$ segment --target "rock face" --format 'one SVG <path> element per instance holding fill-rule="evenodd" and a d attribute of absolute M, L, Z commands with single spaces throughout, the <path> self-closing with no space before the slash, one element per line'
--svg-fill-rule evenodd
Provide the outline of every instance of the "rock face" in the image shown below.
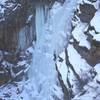
<path fill-rule="evenodd" d="M 18 42 L 20 38 L 19 37 L 21 28 L 25 27 L 25 31 L 31 30 L 30 29 L 30 25 L 27 25 L 26 27 L 26 22 L 29 15 L 28 16 L 28 12 L 29 6 L 30 6 L 29 1 L 25 0 L 17 1 L 12 1 L 14 0 L 11 1 L 9 0 L 5 2 L 5 4 L 0 5 L 1 6 L 2 6 L 4 7 L 0 9 L 2 10 L 3 8 L 4 10 L 3 14 L 1 11 L 0 26 L 0 48 L 1 50 L 12 51 L 16 51 L 18 48 L 18 44 L 19 46 Z M 33 33 L 33 29 L 31 33 L 32 35 Z M 27 42 L 25 41 L 23 42 L 27 44 Z M 26 34 L 31 34 L 29 33 L 31 32 L 27 33 Z M 12 6 L 9 5 L 12 4 Z M 25 34 L 22 36 L 26 37 L 24 36 Z M 26 47 L 22 48 L 23 49 Z M 29 28 L 26 28 L 27 27 Z M 28 44 L 29 46 L 29 43 Z"/>
<path fill-rule="evenodd" d="M 20 59 L 21 54 L 18 53 L 22 51 L 23 51 L 29 47 L 32 43 L 32 40 L 33 42 L 35 35 L 34 37 L 35 29 L 35 15 L 34 6 L 33 8 L 29 1 L 30 0 L 5 0 L 5 2 L 0 4 L 0 50 L 2 50 L 3 51 L 0 56 L 0 85 L 4 84 L 4 83 L 8 82 L 8 81 L 16 78 L 18 79 L 19 78 L 20 80 L 22 75 L 23 76 L 24 71 L 21 70 L 24 70 L 27 63 L 24 64 L 18 67 L 17 66 Z M 24 57 L 27 57 L 23 60 L 29 61 L 25 59 L 28 57 L 27 56 Z M 23 61 L 22 58 L 21 61 Z M 6 53 L 4 52 L 7 51 Z M 18 76 L 18 78 L 16 77 L 17 76 Z M 13 74 L 17 74 L 15 75 Z"/>
<path fill-rule="evenodd" d="M 67 46 L 67 51 L 66 51 L 68 54 L 67 58 L 67 62 L 70 68 L 69 69 L 69 74 L 68 76 L 71 74 L 70 67 L 74 74 L 74 77 L 76 77 L 77 82 L 73 84 L 72 80 L 70 78 L 72 77 L 68 77 L 68 78 L 69 81 L 72 86 L 71 89 L 75 96 L 74 97 L 72 100 L 82 100 L 87 99 L 94 100 L 98 100 L 99 97 L 100 99 L 100 92 L 97 90 L 100 90 L 100 79 L 99 74 L 100 74 L 99 70 L 100 66 L 100 40 L 99 33 L 100 35 L 99 29 L 100 24 L 98 23 L 99 21 L 99 17 L 100 8 L 97 9 L 97 12 L 92 5 L 94 4 L 88 4 L 84 3 L 81 5 L 80 3 L 79 8 L 79 9 L 81 12 L 80 16 L 76 17 L 76 21 L 75 19 L 72 23 L 74 28 L 72 31 L 72 37 L 70 41 L 68 48 Z M 90 1 L 92 2 L 96 0 L 83 0 L 86 1 Z M 92 25 L 93 27 L 89 24 L 92 20 L 93 21 Z M 96 28 L 98 28 L 98 31 L 96 31 Z M 80 58 L 81 61 L 80 62 L 78 58 Z M 95 17 L 95 21 L 93 20 Z M 77 16 L 76 14 L 74 17 Z M 100 3 L 97 4 L 100 5 Z M 75 92 L 74 90 L 76 88 Z M 93 95 L 90 94 L 94 93 L 93 94 Z M 77 53 L 76 55 L 74 54 Z M 93 89 L 94 91 L 91 90 Z M 77 92 L 76 94 L 74 93 Z M 69 64 L 68 62 L 69 60 Z M 82 71 L 79 71 L 80 70 Z M 76 83 L 76 86 L 75 85 Z M 92 87 L 89 87 L 90 86 Z M 79 88 L 80 87 L 82 88 Z M 80 91 L 77 91 L 78 90 Z"/>
<path fill-rule="evenodd" d="M 94 66 L 98 63 L 100 63 L 100 42 L 98 41 L 96 40 L 98 39 L 94 39 L 95 36 L 99 34 L 99 32 L 97 32 L 95 27 L 97 26 L 99 26 L 97 22 L 100 20 L 98 20 L 99 16 L 98 18 L 99 14 L 99 9 L 96 9 L 93 4 L 94 3 L 84 3 L 79 5 L 79 9 L 76 10 L 80 12 L 77 12 L 75 16 L 76 16 L 80 19 L 79 24 L 75 24 L 75 27 L 73 31 L 72 30 L 72 34 L 74 38 L 73 47 L 74 45 L 74 47 L 82 57 L 83 58 L 92 66 Z M 92 0 L 90 0 L 92 1 L 88 0 L 91 2 L 94 1 L 92 2 L 97 2 Z M 100 29 L 98 27 L 96 28 Z M 78 20 L 77 17 L 76 19 Z M 91 24 L 92 21 L 92 26 Z M 81 28 L 82 27 L 84 28 Z"/>

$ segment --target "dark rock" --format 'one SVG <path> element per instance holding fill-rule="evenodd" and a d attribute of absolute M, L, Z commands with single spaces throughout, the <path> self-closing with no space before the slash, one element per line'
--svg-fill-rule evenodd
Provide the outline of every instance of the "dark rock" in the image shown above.
<path fill-rule="evenodd" d="M 95 7 L 93 5 L 89 4 L 82 4 L 84 5 L 80 4 L 80 8 L 79 6 L 81 13 L 80 15 L 79 13 L 79 17 L 82 22 L 84 22 L 89 23 L 94 16 L 94 15 L 96 11 Z"/>
<path fill-rule="evenodd" d="M 3 72 L 1 73 L 0 74 L 0 85 L 2 85 L 9 81 L 10 77 L 10 75 L 8 73 L 4 74 L 4 70 L 0 68 L 0 72 Z"/>
<path fill-rule="evenodd" d="M 92 40 L 91 45 L 94 46 L 99 49 L 100 47 L 100 42 L 95 40 Z"/>
<path fill-rule="evenodd" d="M 15 64 L 18 62 L 18 56 L 14 54 L 12 55 L 6 55 L 4 56 L 4 60 L 10 63 Z"/>
<path fill-rule="evenodd" d="M 93 3 L 97 1 L 98 0 L 87 0 Z"/>
<path fill-rule="evenodd" d="M 100 63 L 100 42 L 93 40 L 91 44 L 90 54 L 94 57 L 93 58 L 97 60 L 97 63 Z"/>

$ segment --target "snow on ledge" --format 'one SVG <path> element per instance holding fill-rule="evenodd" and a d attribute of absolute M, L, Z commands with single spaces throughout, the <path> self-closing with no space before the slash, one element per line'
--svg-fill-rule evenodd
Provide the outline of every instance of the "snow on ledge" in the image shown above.
<path fill-rule="evenodd" d="M 94 35 L 93 39 L 99 42 L 100 42 L 100 33 L 95 35 Z"/>
<path fill-rule="evenodd" d="M 96 64 L 95 67 L 94 67 L 97 73 L 100 74 L 100 63 L 98 64 Z"/>
<path fill-rule="evenodd" d="M 79 23 L 81 24 L 78 24 L 72 32 L 73 37 L 75 38 L 78 43 L 79 41 L 79 46 L 86 47 L 88 49 L 90 49 L 90 44 L 87 40 L 87 37 L 84 33 L 85 28 L 87 28 L 87 24 Z"/>
<path fill-rule="evenodd" d="M 72 45 L 69 44 L 68 48 L 67 49 L 70 63 L 71 63 L 76 71 L 81 74 L 83 74 L 81 72 L 83 71 L 81 70 L 87 71 L 91 69 L 91 67 L 89 65 L 80 55 L 75 49 Z"/>
<path fill-rule="evenodd" d="M 73 67 L 75 71 L 79 76 L 82 80 L 87 81 L 87 80 L 90 81 L 91 79 L 91 75 L 90 70 L 92 70 L 92 67 L 87 63 L 85 59 L 83 59 L 73 46 L 70 44 L 69 44 L 67 49 L 69 61 L 70 63 Z M 79 90 L 78 87 L 75 81 L 72 80 L 76 80 L 76 78 L 72 70 L 71 69 L 70 77 L 70 81 L 73 86 L 73 91 L 75 95 L 80 92 L 80 88 Z"/>
<path fill-rule="evenodd" d="M 100 10 L 98 10 L 95 14 L 95 15 L 91 21 L 90 24 L 91 22 L 91 26 L 95 26 L 94 27 L 97 32 L 100 32 Z"/>

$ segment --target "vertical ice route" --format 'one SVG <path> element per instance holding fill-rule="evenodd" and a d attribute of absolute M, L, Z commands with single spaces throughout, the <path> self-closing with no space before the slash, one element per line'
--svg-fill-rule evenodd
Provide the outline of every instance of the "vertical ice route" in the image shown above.
<path fill-rule="evenodd" d="M 56 69 L 55 68 L 55 63 L 53 60 L 53 55 L 55 51 L 57 55 L 58 54 L 63 50 L 68 41 L 67 39 L 68 39 L 71 27 L 71 19 L 73 14 L 74 8 L 77 3 L 77 0 L 66 0 L 64 4 L 62 5 L 59 3 L 57 1 L 49 12 L 48 17 L 46 22 L 45 24 L 44 13 L 44 7 L 41 5 L 36 6 L 36 25 L 37 41 L 34 50 L 33 55 L 33 59 L 31 67 L 29 74 L 29 76 L 34 87 L 37 93 L 37 97 L 35 98 L 33 95 L 34 100 L 53 100 L 51 96 L 53 93 L 52 89 L 55 85 L 57 81 Z"/>

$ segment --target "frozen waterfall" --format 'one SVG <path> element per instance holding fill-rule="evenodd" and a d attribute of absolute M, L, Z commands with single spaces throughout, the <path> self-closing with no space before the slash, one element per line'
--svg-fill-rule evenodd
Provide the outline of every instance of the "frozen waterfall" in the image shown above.
<path fill-rule="evenodd" d="M 53 95 L 61 95 L 57 97 L 62 98 L 61 89 L 56 86 L 57 80 L 57 75 L 55 67 L 55 63 L 53 59 L 54 53 L 59 54 L 64 48 L 67 44 L 69 36 L 70 36 L 71 26 L 71 19 L 73 14 L 74 8 L 76 4 L 77 0 L 66 0 L 64 4 L 63 5 L 59 4 L 61 3 L 55 2 L 52 8 L 48 10 L 48 7 L 45 5 L 37 5 L 36 8 L 36 30 L 37 40 L 33 53 L 33 59 L 29 73 L 30 80 L 31 80 L 30 84 L 32 84 L 33 91 L 33 95 L 31 95 L 32 99 L 35 100 L 53 100 Z M 48 20 L 45 20 L 45 14 L 48 14 L 46 19 Z M 55 88 L 56 92 L 54 90 Z M 47 12 L 49 13 L 44 13 Z M 36 91 L 36 96 L 35 94 Z"/>

